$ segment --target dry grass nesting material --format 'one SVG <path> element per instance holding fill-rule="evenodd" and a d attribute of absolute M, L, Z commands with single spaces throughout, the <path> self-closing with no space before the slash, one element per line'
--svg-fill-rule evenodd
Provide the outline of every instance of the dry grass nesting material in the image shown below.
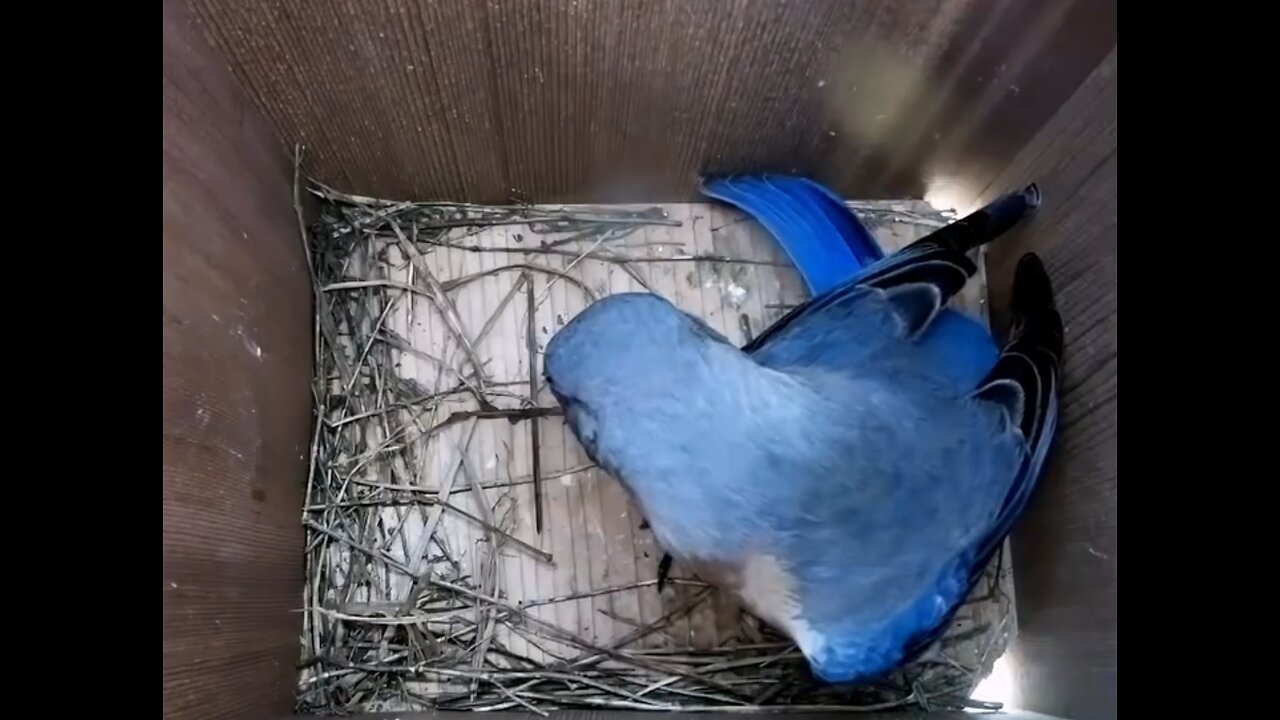
<path fill-rule="evenodd" d="M 621 593 L 654 593 L 653 579 L 601 585 L 574 593 L 514 600 L 504 582 L 510 561 L 553 566 L 559 560 L 536 542 L 543 528 L 520 528 L 518 491 L 535 498 L 534 525 L 542 525 L 543 486 L 589 469 L 542 464 L 536 418 L 559 414 L 553 403 L 539 404 L 538 342 L 532 314 L 560 282 L 589 301 L 605 293 L 585 279 L 587 265 L 609 264 L 644 288 L 652 277 L 641 266 L 770 267 L 770 261 L 691 252 L 670 243 L 657 258 L 642 239 L 646 228 L 681 226 L 659 208 L 502 206 L 396 202 L 349 196 L 314 183 L 319 210 L 303 232 L 315 290 L 315 425 L 303 520 L 307 532 L 305 605 L 298 710 L 325 713 L 436 708 L 481 710 L 522 709 L 544 715 L 551 709 L 577 707 L 661 710 L 848 709 L 991 707 L 966 698 L 1002 650 L 1011 630 L 1012 607 L 1002 553 L 948 634 L 937 657 L 911 665 L 880 686 L 842 693 L 813 683 L 795 646 L 749 617 L 733 618 L 732 629 L 715 648 L 683 646 L 663 633 L 716 599 L 717 592 L 692 579 L 675 579 L 684 600 L 621 636 L 600 642 L 536 610 Z M 500 468 L 470 447 L 483 423 L 512 423 L 529 435 L 528 475 L 512 476 L 513 448 Z M 914 203 L 857 203 L 852 206 L 872 228 L 894 223 L 933 228 L 949 220 Z M 487 369 L 486 340 L 501 333 L 518 335 L 527 357 L 520 377 L 497 377 Z M 457 301 L 461 288 L 498 276 L 510 281 L 492 313 L 480 323 Z M 481 271 L 444 275 L 428 259 L 446 250 L 493 254 Z M 416 346 L 404 325 L 425 311 L 437 333 L 447 333 L 441 355 Z M 478 232 L 499 227 L 519 229 L 513 246 L 496 249 L 473 242 Z M 447 521 L 472 527 L 470 547 L 443 531 Z"/>

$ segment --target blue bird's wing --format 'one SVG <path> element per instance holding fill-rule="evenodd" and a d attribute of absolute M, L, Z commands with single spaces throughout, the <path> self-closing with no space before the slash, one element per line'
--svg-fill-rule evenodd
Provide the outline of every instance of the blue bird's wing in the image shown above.
<path fill-rule="evenodd" d="M 1032 185 L 910 245 L 792 311 L 743 348 L 760 364 L 777 369 L 861 370 L 889 381 L 903 378 L 916 383 L 917 398 L 940 397 L 927 380 L 941 380 L 958 408 L 967 405 L 974 414 L 916 426 L 904 419 L 901 428 L 863 428 L 882 442 L 859 452 L 884 452 L 883 462 L 859 465 L 862 478 L 876 477 L 863 490 L 892 496 L 898 484 L 916 482 L 912 497 L 940 503 L 932 522 L 906 517 L 857 537 L 848 529 L 813 527 L 801 537 L 835 534 L 813 547 L 792 549 L 792 560 L 810 558 L 795 570 L 819 599 L 806 602 L 814 632 L 823 634 L 824 655 L 810 659 L 819 675 L 838 681 L 874 675 L 924 650 L 939 637 L 1024 509 L 1038 478 L 1056 422 L 1056 375 L 1061 349 L 1061 330 L 1045 272 L 1033 255 L 1019 265 L 1013 311 L 1023 321 L 1002 353 L 985 327 L 944 307 L 978 269 L 965 253 L 1008 230 L 1019 216 L 1039 204 L 1039 191 Z M 881 543 L 899 548 L 901 562 L 880 579 L 906 604 L 880 604 L 879 621 L 853 621 L 848 603 L 854 594 L 872 598 L 866 578 L 831 579 L 842 545 Z M 917 570 L 933 566 L 937 575 L 917 595 L 911 595 L 911 563 Z M 913 446 L 912 427 L 926 427 L 943 435 Z M 829 522 L 835 515 L 822 515 L 819 507 L 838 508 L 839 497 L 823 497 L 810 513 Z M 933 467 L 898 477 L 904 458 Z M 919 485 L 923 477 L 954 477 L 935 491 Z M 929 411 L 941 415 L 949 405 L 944 403 Z M 929 407 L 927 399 L 903 412 Z M 849 526 L 873 527 L 865 518 Z M 868 501 L 875 508 L 888 499 Z M 966 455 L 962 448 L 981 448 Z"/>
<path fill-rule="evenodd" d="M 1031 185 L 1018 192 L 1003 195 L 987 205 L 852 274 L 825 293 L 813 297 L 784 316 L 742 349 L 764 366 L 779 368 L 798 364 L 840 370 L 866 361 L 890 343 L 898 355 L 897 361 L 916 363 L 961 392 L 970 390 L 993 368 L 1000 351 L 988 330 L 975 319 L 945 306 L 978 270 L 966 253 L 999 237 L 1041 203 L 1038 186 Z M 899 341 L 904 338 L 913 341 L 904 348 Z"/>
<path fill-rule="evenodd" d="M 760 364 L 777 369 L 800 366 L 840 370 L 858 366 L 890 349 L 896 362 L 910 362 L 962 391 L 970 389 L 993 367 L 1000 350 L 986 328 L 976 320 L 944 306 L 978 269 L 963 253 L 928 236 L 874 264 L 827 293 L 802 304 L 776 322 L 742 348 Z"/>
<path fill-rule="evenodd" d="M 1049 451 L 1055 439 L 1059 413 L 1059 383 L 1064 333 L 1047 273 L 1036 254 L 1028 253 L 1021 258 L 1016 270 L 1011 308 L 1015 319 L 1010 339 L 992 370 L 970 397 L 1001 412 L 1007 435 L 1016 438 L 1024 449 L 1013 480 L 993 520 L 974 546 L 959 554 L 940 586 L 951 591 L 941 596 L 949 609 L 941 620 L 917 630 L 906 644 L 906 657 L 917 656 L 940 638 L 964 599 L 974 588 L 996 552 L 1025 511 L 1042 474 Z"/>
<path fill-rule="evenodd" d="M 915 398 L 904 411 L 922 413 L 923 420 L 899 419 L 903 411 L 891 407 L 882 415 L 880 436 L 887 457 L 882 461 L 861 456 L 853 461 L 858 479 L 845 487 L 861 496 L 841 499 L 838 489 L 822 488 L 812 501 L 815 526 L 797 534 L 806 538 L 805 544 L 790 547 L 787 556 L 806 590 L 805 615 L 819 648 L 810 658 L 816 673 L 834 683 L 869 679 L 919 655 L 940 637 L 1027 506 L 1040 477 L 1056 429 L 1058 414 L 1058 380 L 1062 349 L 1062 327 L 1046 272 L 1035 255 L 1026 255 L 1016 271 L 1013 297 L 1014 331 L 990 372 L 971 393 L 950 402 L 922 390 L 902 390 Z M 842 516 L 857 522 L 836 522 Z"/>

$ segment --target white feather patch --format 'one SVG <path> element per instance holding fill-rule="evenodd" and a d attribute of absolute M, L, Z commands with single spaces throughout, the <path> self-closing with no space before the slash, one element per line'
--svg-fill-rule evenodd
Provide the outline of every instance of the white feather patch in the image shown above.
<path fill-rule="evenodd" d="M 738 591 L 744 603 L 758 616 L 781 630 L 791 637 L 806 656 L 813 657 L 822 651 L 825 641 L 803 618 L 802 610 L 796 596 L 795 579 L 774 557 L 767 555 L 753 555 L 748 557 L 737 574 Z"/>

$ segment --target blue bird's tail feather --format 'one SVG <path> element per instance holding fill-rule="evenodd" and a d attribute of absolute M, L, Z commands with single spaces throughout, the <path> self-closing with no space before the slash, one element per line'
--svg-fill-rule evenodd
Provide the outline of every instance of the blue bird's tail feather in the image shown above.
<path fill-rule="evenodd" d="M 873 235 L 833 191 L 808 178 L 776 174 L 702 178 L 702 194 L 734 206 L 750 215 L 771 234 L 789 258 L 812 296 L 822 294 L 859 272 L 867 266 L 882 259 L 885 254 Z"/>

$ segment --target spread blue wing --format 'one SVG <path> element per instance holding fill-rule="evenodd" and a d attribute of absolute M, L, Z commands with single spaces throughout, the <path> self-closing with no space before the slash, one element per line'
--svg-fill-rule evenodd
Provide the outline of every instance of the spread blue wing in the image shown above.
<path fill-rule="evenodd" d="M 1055 437 L 1059 414 L 1059 388 L 1064 332 L 1047 272 L 1036 254 L 1028 253 L 1022 257 L 1015 272 L 1011 309 L 1015 320 L 1011 335 L 996 364 L 971 395 L 974 400 L 996 406 L 1004 415 L 1006 433 L 1019 439 L 1026 449 L 1009 490 L 992 524 L 976 545 L 957 557 L 948 577 L 942 578 L 942 595 L 951 607 L 942 622 L 919 630 L 906 645 L 908 658 L 922 652 L 942 635 L 960 604 L 976 584 L 998 549 L 1025 511 L 1043 472 L 1044 464 Z"/>
<path fill-rule="evenodd" d="M 987 329 L 976 320 L 945 306 L 978 269 L 965 253 L 1000 236 L 1040 203 L 1039 189 L 1033 184 L 1019 192 L 1008 194 L 855 273 L 786 314 L 743 348 L 765 366 L 780 367 L 802 364 L 819 367 L 841 368 L 870 358 L 882 345 L 905 337 L 913 341 L 900 359 L 923 363 L 934 375 L 966 393 L 990 371 L 1000 351 Z"/>

